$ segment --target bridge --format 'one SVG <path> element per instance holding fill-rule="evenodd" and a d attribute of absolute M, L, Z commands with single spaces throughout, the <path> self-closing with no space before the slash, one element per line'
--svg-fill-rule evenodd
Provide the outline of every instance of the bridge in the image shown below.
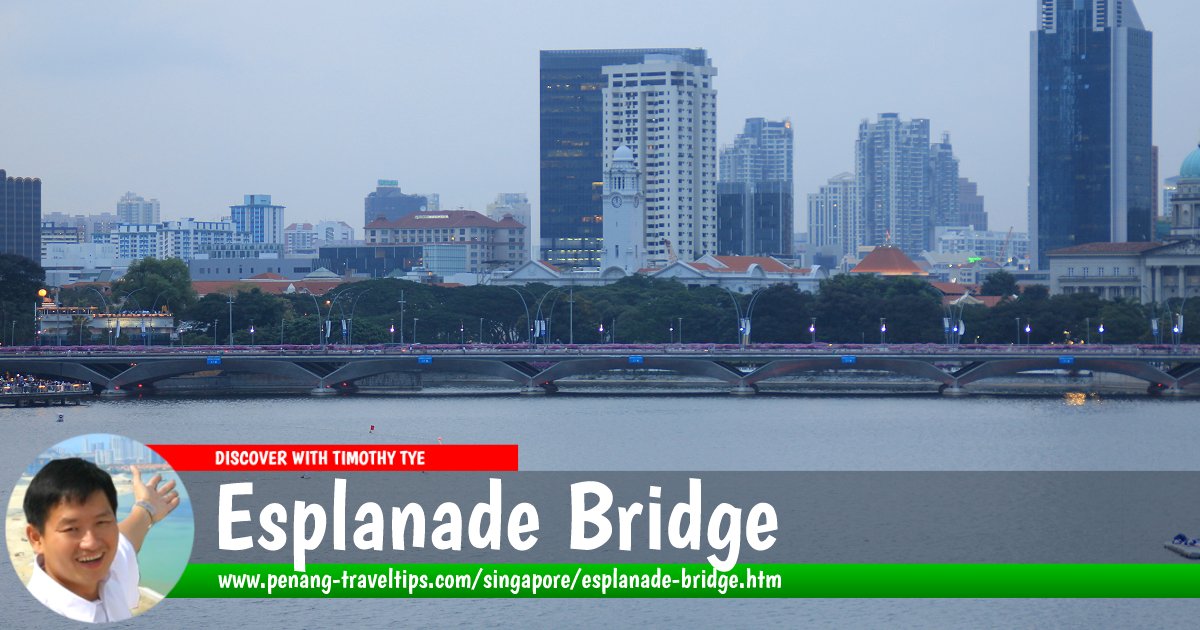
<path fill-rule="evenodd" d="M 1146 382 L 1149 393 L 1168 395 L 1200 394 L 1200 346 L 1092 346 L 824 345 L 607 345 L 567 346 L 234 346 L 143 348 L 98 346 L 79 348 L 8 348 L 0 353 L 0 371 L 89 383 L 107 397 L 152 390 L 157 381 L 194 374 L 255 374 L 282 377 L 307 387 L 314 396 L 353 393 L 361 380 L 387 373 L 461 373 L 509 380 L 523 393 L 553 393 L 557 380 L 610 373 L 674 374 L 728 385 L 731 394 L 753 394 L 765 380 L 817 373 L 877 374 L 906 376 L 932 382 L 945 395 L 967 395 L 966 386 L 987 379 L 1025 374 L 1040 375 L 1092 373 L 1116 373 Z"/>

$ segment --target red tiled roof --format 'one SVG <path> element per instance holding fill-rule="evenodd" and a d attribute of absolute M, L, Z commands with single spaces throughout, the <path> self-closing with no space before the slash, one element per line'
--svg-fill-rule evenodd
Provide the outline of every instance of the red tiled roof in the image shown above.
<path fill-rule="evenodd" d="M 714 271 L 722 271 L 745 272 L 753 265 L 757 265 L 765 271 L 771 273 L 795 273 L 801 270 L 792 268 L 773 258 L 762 256 L 713 256 L 716 260 L 723 264 L 728 269 L 714 269 Z"/>
<path fill-rule="evenodd" d="M 929 284 L 938 290 L 944 295 L 949 296 L 959 296 L 964 294 L 969 291 L 975 296 L 979 289 L 977 285 L 972 285 L 963 283 L 959 283 L 935 281 L 930 281 Z"/>
<path fill-rule="evenodd" d="M 899 249 L 891 245 L 882 245 L 872 250 L 850 273 L 873 273 L 886 276 L 924 276 L 929 274 L 917 265 Z"/>
<path fill-rule="evenodd" d="M 286 280 L 285 277 L 279 274 L 271 272 L 265 272 L 251 277 L 251 279 L 258 280 Z"/>
<path fill-rule="evenodd" d="M 1165 245 L 1161 242 L 1095 242 L 1047 251 L 1048 256 L 1063 255 L 1088 255 L 1137 254 Z"/>
<path fill-rule="evenodd" d="M 496 223 L 498 227 L 509 228 L 522 228 L 526 226 L 518 221 L 510 215 L 504 215 L 501 220 L 497 221 Z"/>

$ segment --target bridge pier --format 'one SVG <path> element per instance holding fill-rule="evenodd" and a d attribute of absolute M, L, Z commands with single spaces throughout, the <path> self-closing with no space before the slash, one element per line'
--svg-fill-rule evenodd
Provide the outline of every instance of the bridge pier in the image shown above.
<path fill-rule="evenodd" d="M 119 388 L 105 388 L 100 393 L 101 398 L 122 398 L 128 396 L 129 392 Z"/>
<path fill-rule="evenodd" d="M 949 397 L 966 397 L 972 394 L 964 388 L 959 386 L 956 384 L 944 384 L 939 387 L 939 393 L 944 396 Z"/>
<path fill-rule="evenodd" d="M 332 396 L 337 394 L 337 391 L 331 387 L 324 385 L 319 385 L 311 389 L 309 393 L 313 396 Z"/>
<path fill-rule="evenodd" d="M 549 382 L 541 385 L 530 383 L 526 384 L 521 390 L 519 394 L 532 396 L 552 394 L 558 391 L 557 386 Z"/>
<path fill-rule="evenodd" d="M 737 396 L 747 396 L 754 395 L 758 393 L 757 385 L 751 384 L 739 383 L 730 390 L 730 394 Z"/>

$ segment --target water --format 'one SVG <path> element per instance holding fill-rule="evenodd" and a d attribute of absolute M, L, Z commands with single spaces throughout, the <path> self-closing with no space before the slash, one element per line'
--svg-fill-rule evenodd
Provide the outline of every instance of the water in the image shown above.
<path fill-rule="evenodd" d="M 316 399 L 306 397 L 100 401 L 66 411 L 66 423 L 53 422 L 60 409 L 0 409 L 0 419 L 20 438 L 0 441 L 0 461 L 7 462 L 9 482 L 0 477 L 0 506 L 26 463 L 47 446 L 82 432 L 112 432 L 147 443 L 436 443 L 519 443 L 522 470 L 1198 470 L 1200 461 L 1193 447 L 1200 401 L 1070 396 L 1050 398 L 831 397 L 694 395 L 565 395 L 530 397 L 475 392 L 470 394 Z M 220 600 L 167 600 L 128 626 L 210 627 L 253 618 L 257 627 L 390 627 L 400 625 L 594 626 L 603 624 L 846 627 L 1045 627 L 1163 627 L 1193 625 L 1200 606 L 1194 601 L 1124 600 L 560 600 Z M 0 567 L 0 627 L 58 627 L 62 621 L 25 595 L 11 567 Z"/>

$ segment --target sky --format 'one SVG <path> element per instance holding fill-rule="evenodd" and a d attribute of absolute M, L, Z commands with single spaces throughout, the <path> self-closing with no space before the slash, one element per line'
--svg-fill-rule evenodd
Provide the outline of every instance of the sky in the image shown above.
<path fill-rule="evenodd" d="M 838 172 L 852 172 L 857 124 L 884 112 L 929 119 L 933 140 L 949 131 L 963 176 L 978 182 L 994 230 L 1025 230 L 1029 150 L 1029 32 L 1035 27 L 1036 0 L 658 1 L 650 12 L 644 2 L 523 1 L 418 3 L 374 1 L 55 2 L 8 0 L 0 5 L 0 166 L 11 175 L 43 179 L 43 212 L 111 212 L 126 190 L 160 200 L 163 219 L 220 217 L 245 194 L 269 194 L 286 208 L 286 222 L 341 220 L 361 230 L 364 198 L 378 179 L 397 179 L 405 192 L 440 193 L 442 207 L 481 210 L 500 192 L 526 192 L 538 211 L 538 52 L 543 49 L 704 47 L 718 70 L 718 141 L 730 144 L 748 117 L 791 118 L 794 130 L 797 231 L 806 231 L 805 197 Z M 1200 138 L 1200 88 L 1195 25 L 1200 23 L 1200 3 L 1195 0 L 1138 0 L 1138 10 L 1154 37 L 1154 141 L 1160 148 L 1160 177 L 1172 176 Z"/>

